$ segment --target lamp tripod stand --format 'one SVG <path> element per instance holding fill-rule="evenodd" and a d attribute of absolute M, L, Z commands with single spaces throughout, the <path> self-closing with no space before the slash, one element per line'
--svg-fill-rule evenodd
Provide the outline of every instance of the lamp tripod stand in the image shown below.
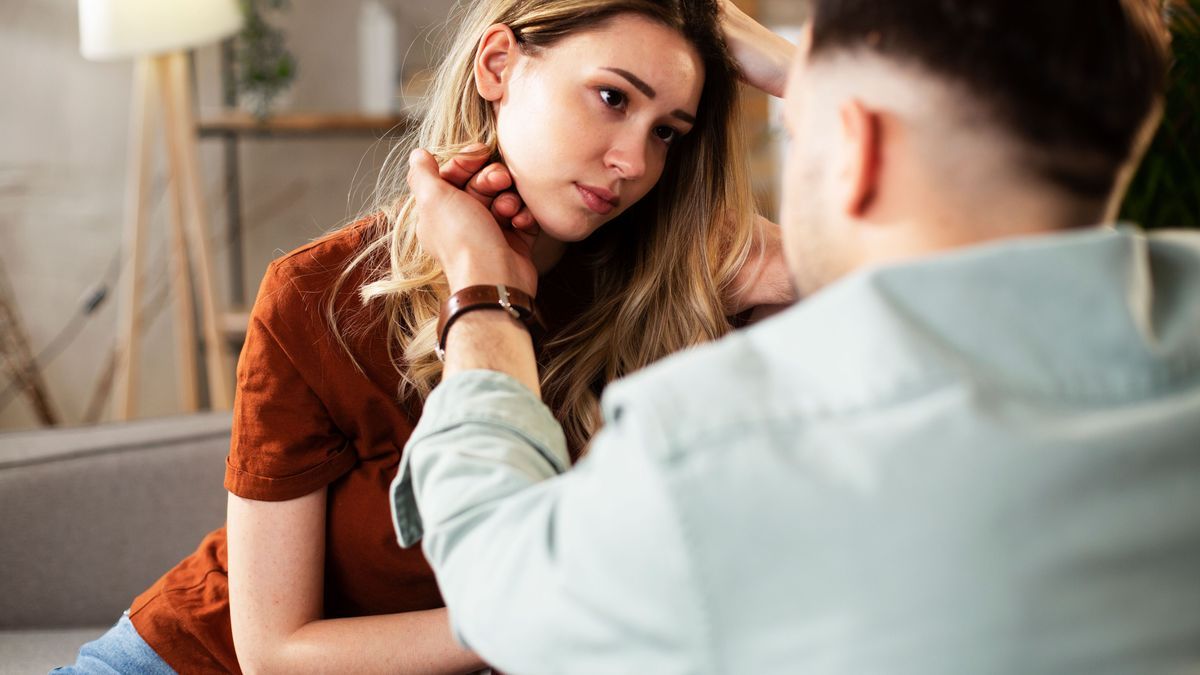
<path fill-rule="evenodd" d="M 153 167 L 155 130 L 161 121 L 169 170 L 170 253 L 168 266 L 174 309 L 174 329 L 180 403 L 187 412 L 199 410 L 197 354 L 198 350 L 193 293 L 199 300 L 206 358 L 205 369 L 209 408 L 223 410 L 231 408 L 232 386 L 227 357 L 228 348 L 221 330 L 221 312 L 215 291 L 208 237 L 208 214 L 201 185 L 193 101 L 188 79 L 188 58 L 182 50 L 137 58 L 135 66 L 126 190 L 126 220 L 123 248 L 126 265 L 119 295 L 117 366 L 114 383 L 115 419 L 126 420 L 136 415 L 138 396 L 140 344 L 142 340 L 140 314 L 143 297 L 142 278 L 149 222 L 150 175 Z"/>

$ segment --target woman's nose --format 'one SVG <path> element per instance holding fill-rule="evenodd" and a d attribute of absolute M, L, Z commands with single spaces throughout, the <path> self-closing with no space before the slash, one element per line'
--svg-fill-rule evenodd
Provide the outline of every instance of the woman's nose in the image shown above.
<path fill-rule="evenodd" d="M 645 141 L 641 139 L 634 139 L 626 136 L 617 139 L 606 155 L 605 160 L 607 165 L 616 170 L 621 178 L 627 180 L 635 180 L 645 175 L 647 163 L 646 159 L 647 149 Z"/>

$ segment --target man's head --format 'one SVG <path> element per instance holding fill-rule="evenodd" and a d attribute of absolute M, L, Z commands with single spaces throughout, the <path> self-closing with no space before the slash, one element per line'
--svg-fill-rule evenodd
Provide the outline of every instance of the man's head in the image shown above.
<path fill-rule="evenodd" d="M 784 115 L 792 141 L 786 168 L 783 213 L 789 261 L 801 292 L 807 294 L 857 268 L 1004 236 L 1097 224 L 1110 218 L 1159 115 L 1168 59 L 1167 36 L 1156 0 L 813 0 L 813 18 L 789 83 Z"/>

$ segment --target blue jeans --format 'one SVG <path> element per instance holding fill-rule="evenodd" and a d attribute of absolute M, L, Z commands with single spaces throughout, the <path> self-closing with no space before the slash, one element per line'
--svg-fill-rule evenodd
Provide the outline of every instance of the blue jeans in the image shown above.
<path fill-rule="evenodd" d="M 116 674 L 161 675 L 175 675 L 175 671 L 138 635 L 126 612 L 112 628 L 99 638 L 82 646 L 75 664 L 56 669 L 50 672 L 69 675 Z"/>

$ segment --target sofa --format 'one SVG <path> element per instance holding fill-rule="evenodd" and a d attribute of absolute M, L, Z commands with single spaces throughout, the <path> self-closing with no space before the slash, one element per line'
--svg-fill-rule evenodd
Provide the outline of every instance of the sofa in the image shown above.
<path fill-rule="evenodd" d="M 140 592 L 196 547 L 203 535 L 224 523 L 226 496 L 222 483 L 231 425 L 230 413 L 205 413 L 87 427 L 0 433 L 0 673 L 44 673 L 56 666 L 73 662 L 79 646 L 107 631 Z"/>

